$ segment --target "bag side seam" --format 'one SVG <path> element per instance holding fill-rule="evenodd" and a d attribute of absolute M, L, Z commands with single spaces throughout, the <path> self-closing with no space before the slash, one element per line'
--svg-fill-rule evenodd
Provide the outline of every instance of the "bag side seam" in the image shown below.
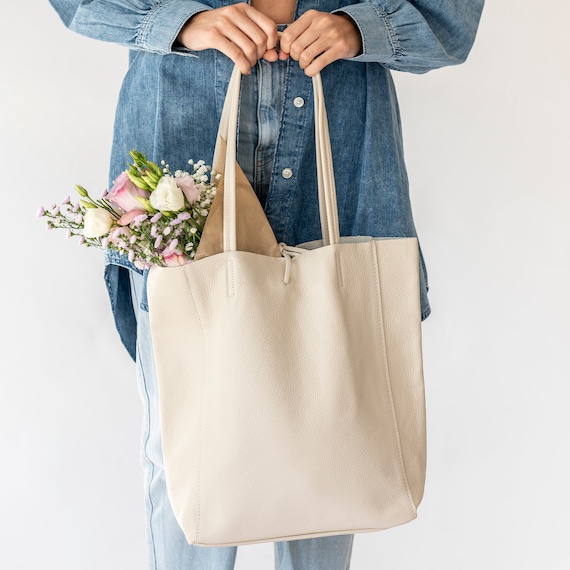
<path fill-rule="evenodd" d="M 383 304 L 381 298 L 381 283 L 379 275 L 379 262 L 376 248 L 374 242 L 370 242 L 375 264 L 376 294 L 378 308 L 381 319 L 381 327 L 382 331 L 381 338 L 384 360 L 386 383 L 388 389 L 390 402 L 390 407 L 392 415 L 392 420 L 397 442 L 398 454 L 400 465 L 402 475 L 404 479 L 407 497 L 410 504 L 413 515 L 417 517 L 417 510 L 414 503 L 404 463 L 399 430 L 395 408 L 391 383 L 385 339 L 385 323 L 383 309 Z"/>

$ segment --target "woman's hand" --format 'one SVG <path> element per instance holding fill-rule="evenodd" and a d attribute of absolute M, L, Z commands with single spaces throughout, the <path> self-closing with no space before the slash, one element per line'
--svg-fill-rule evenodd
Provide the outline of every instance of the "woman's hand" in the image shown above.
<path fill-rule="evenodd" d="M 240 3 L 198 13 L 189 20 L 182 29 L 177 39 L 179 43 L 188 49 L 198 51 L 212 48 L 220 51 L 233 60 L 243 74 L 249 74 L 259 58 L 274 62 L 279 58 L 275 48 L 277 41 L 277 26 L 271 19 L 246 3 Z"/>
<path fill-rule="evenodd" d="M 297 61 L 308 76 L 314 76 L 327 65 L 339 59 L 353 57 L 359 54 L 362 48 L 361 34 L 350 16 L 309 10 L 297 20 L 288 26 L 281 36 L 279 58 L 283 60 L 290 56 Z"/>

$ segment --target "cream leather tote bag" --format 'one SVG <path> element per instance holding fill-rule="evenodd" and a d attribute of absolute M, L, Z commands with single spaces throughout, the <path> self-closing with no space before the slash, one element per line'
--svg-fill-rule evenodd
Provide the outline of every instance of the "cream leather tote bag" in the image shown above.
<path fill-rule="evenodd" d="M 293 247 L 282 244 L 280 257 L 238 250 L 236 232 L 236 129 L 241 75 L 235 67 L 228 91 L 215 154 L 219 163 L 226 142 L 225 165 L 214 167 L 223 170 L 223 251 L 182 267 L 152 268 L 149 273 L 148 290 L 152 336 L 159 382 L 164 462 L 168 492 L 174 513 L 189 543 L 205 546 L 234 545 L 383 530 L 413 520 L 424 490 L 426 453 L 424 391 L 422 368 L 418 247 L 416 238 L 340 238 L 331 151 L 320 75 L 314 78 L 315 122 L 322 243 Z"/>

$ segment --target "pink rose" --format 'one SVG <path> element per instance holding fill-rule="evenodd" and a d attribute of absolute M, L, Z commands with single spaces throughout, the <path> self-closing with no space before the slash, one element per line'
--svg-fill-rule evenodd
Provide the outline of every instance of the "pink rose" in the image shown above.
<path fill-rule="evenodd" d="M 126 172 L 122 172 L 116 180 L 111 190 L 106 198 L 118 206 L 127 213 L 134 209 L 139 210 L 143 209 L 141 203 L 137 200 L 136 196 L 140 196 L 144 198 L 149 198 L 150 194 L 148 191 L 138 188 L 128 177 Z"/>
<path fill-rule="evenodd" d="M 134 209 L 129 211 L 128 211 L 120 217 L 120 219 L 116 222 L 121 226 L 125 226 L 129 225 L 134 222 L 136 217 L 140 215 L 145 215 L 148 213 L 144 210 L 140 209 Z"/>
<path fill-rule="evenodd" d="M 163 257 L 166 266 L 172 267 L 185 265 L 189 262 L 189 258 L 183 254 L 174 252 L 170 254 Z"/>
<path fill-rule="evenodd" d="M 200 194 L 201 188 L 198 187 L 192 177 L 188 175 L 187 175 L 176 178 L 177 185 L 182 191 L 189 203 L 192 204 L 197 200 Z"/>

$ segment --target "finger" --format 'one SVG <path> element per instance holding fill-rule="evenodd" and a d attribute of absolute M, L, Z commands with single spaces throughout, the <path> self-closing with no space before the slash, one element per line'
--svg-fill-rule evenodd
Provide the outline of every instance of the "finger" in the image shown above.
<path fill-rule="evenodd" d="M 311 60 L 310 64 L 302 68 L 306 76 L 312 77 L 321 71 L 325 67 L 339 58 L 334 54 L 333 50 L 328 50 L 323 52 L 317 57 Z"/>
<path fill-rule="evenodd" d="M 264 33 L 264 44 L 261 40 L 259 45 L 263 45 L 264 52 L 272 49 L 276 46 L 278 35 L 277 26 L 275 22 L 257 10 L 250 7 L 250 10 L 246 10 L 246 16 Z"/>
<path fill-rule="evenodd" d="M 243 75 L 244 74 L 249 75 L 251 72 L 251 67 L 256 63 L 252 64 L 246 56 L 241 48 L 235 43 L 224 37 L 220 37 L 216 44 L 216 49 L 223 53 L 235 63 Z"/>
<path fill-rule="evenodd" d="M 311 26 L 311 21 L 307 16 L 308 12 L 304 14 L 297 20 L 288 26 L 283 32 L 280 39 L 280 58 L 285 60 L 291 53 L 291 45 Z M 281 54 L 285 56 L 281 58 Z"/>
<path fill-rule="evenodd" d="M 227 21 L 224 26 L 220 27 L 219 31 L 229 39 L 241 47 L 253 66 L 258 59 L 262 57 L 267 50 L 268 39 L 266 34 L 255 22 L 245 15 L 238 13 L 236 19 L 232 21 Z"/>
<path fill-rule="evenodd" d="M 329 41 L 325 38 L 321 37 L 316 37 L 308 31 L 296 40 L 292 46 L 292 52 L 291 56 L 299 62 L 301 69 L 305 69 L 316 58 L 332 47 Z"/>
<path fill-rule="evenodd" d="M 193 17 L 184 29 L 184 34 L 182 38 L 183 44 L 189 49 L 198 51 L 211 48 L 220 50 L 235 61 L 238 57 L 237 52 L 226 43 L 228 40 L 237 45 L 241 50 L 250 63 L 250 67 L 254 65 L 258 58 L 257 53 L 258 48 L 248 35 L 261 35 L 262 46 L 259 50 L 259 57 L 264 54 L 266 40 L 265 35 L 253 22 L 234 7 L 229 8 L 202 12 Z M 246 29 L 246 34 L 241 30 L 239 26 Z"/>
<path fill-rule="evenodd" d="M 300 66 L 308 76 L 312 76 L 321 71 L 325 66 L 346 56 L 336 41 L 332 41 L 328 38 L 320 38 L 305 49 L 301 54 L 298 61 Z"/>
<path fill-rule="evenodd" d="M 358 43 L 350 44 L 334 38 L 321 38 L 306 48 L 300 56 L 299 61 L 300 66 L 308 76 L 312 76 L 319 72 L 326 66 L 336 61 L 344 58 L 353 57 L 358 54 L 360 48 Z"/>
<path fill-rule="evenodd" d="M 263 54 L 263 59 L 264 59 L 270 62 L 274 62 L 278 60 L 279 59 L 279 55 L 275 49 L 274 48 L 266 51 L 264 55 Z"/>
<path fill-rule="evenodd" d="M 270 49 L 275 47 L 277 40 L 277 25 L 269 18 L 257 10 L 246 4 L 237 4 L 230 13 L 225 15 L 229 17 L 222 27 L 220 27 L 220 31 L 240 46 L 242 46 L 247 57 L 252 60 L 251 47 L 243 38 L 235 34 L 236 30 L 240 30 L 255 46 L 255 59 L 252 64 L 263 56 Z"/>
<path fill-rule="evenodd" d="M 299 62 L 301 68 L 303 69 L 309 65 L 312 61 L 322 53 L 329 48 L 330 44 L 325 37 L 322 36 L 319 30 L 316 30 L 314 26 L 307 28 L 291 45 L 290 50 L 290 56 L 294 59 Z"/>
<path fill-rule="evenodd" d="M 249 62 L 251 68 L 255 65 L 258 59 L 265 53 L 265 49 L 260 49 L 243 30 L 235 26 L 231 26 L 224 31 L 223 35 L 240 49 Z"/>
<path fill-rule="evenodd" d="M 309 28 L 291 43 L 288 51 L 280 50 L 280 53 L 284 53 L 288 57 L 292 57 L 294 60 L 299 61 L 303 53 L 313 45 L 318 38 L 318 33 L 313 28 Z M 319 54 L 316 52 L 313 57 Z M 313 50 L 309 50 L 314 52 L 314 47 Z"/>

